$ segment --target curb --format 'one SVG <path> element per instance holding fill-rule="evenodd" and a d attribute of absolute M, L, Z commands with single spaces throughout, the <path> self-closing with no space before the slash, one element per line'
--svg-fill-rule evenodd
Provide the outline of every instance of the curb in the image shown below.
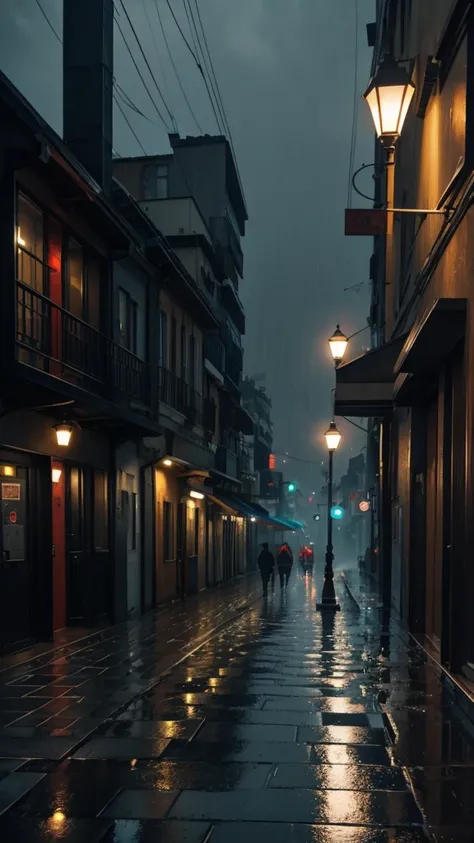
<path fill-rule="evenodd" d="M 354 595 L 348 583 L 344 572 L 341 572 L 339 576 L 345 586 L 346 592 L 349 597 L 353 603 L 357 611 L 361 612 L 361 607 L 358 601 Z"/>

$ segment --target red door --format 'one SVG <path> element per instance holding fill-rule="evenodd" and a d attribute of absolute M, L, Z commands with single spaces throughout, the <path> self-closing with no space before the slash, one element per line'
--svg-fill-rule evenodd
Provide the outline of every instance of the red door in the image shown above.
<path fill-rule="evenodd" d="M 53 542 L 53 630 L 58 630 L 66 627 L 66 575 L 65 552 L 65 468 L 62 462 L 55 460 L 52 463 L 52 520 Z"/>

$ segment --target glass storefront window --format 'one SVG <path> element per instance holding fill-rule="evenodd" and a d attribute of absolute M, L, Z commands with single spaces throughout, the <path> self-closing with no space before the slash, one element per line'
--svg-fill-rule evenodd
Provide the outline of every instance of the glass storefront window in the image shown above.
<path fill-rule="evenodd" d="M 19 193 L 17 197 L 17 225 L 16 234 L 17 256 L 17 279 L 40 293 L 44 292 L 45 277 L 43 260 L 44 256 L 44 218 L 41 210 L 26 198 L 23 194 Z"/>

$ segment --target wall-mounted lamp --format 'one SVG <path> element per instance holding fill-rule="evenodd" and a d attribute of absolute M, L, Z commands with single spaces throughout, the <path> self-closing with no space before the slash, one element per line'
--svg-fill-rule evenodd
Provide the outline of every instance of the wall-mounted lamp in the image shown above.
<path fill-rule="evenodd" d="M 56 434 L 57 442 L 58 446 L 64 447 L 68 447 L 70 442 L 71 437 L 74 430 L 74 426 L 69 423 L 61 423 L 53 426 L 55 430 Z"/>
<path fill-rule="evenodd" d="M 167 458 L 163 460 L 163 465 L 169 467 L 170 467 L 173 465 L 172 460 L 171 460 L 168 458 Z"/>
<path fill-rule="evenodd" d="M 62 473 L 62 469 L 56 468 L 52 468 L 52 482 L 54 483 L 58 483 L 61 477 Z"/>
<path fill-rule="evenodd" d="M 400 136 L 415 89 L 410 77 L 405 69 L 396 63 L 392 55 L 386 55 L 373 76 L 364 95 L 373 119 L 377 136 L 385 146 L 391 147 Z"/>
<path fill-rule="evenodd" d="M 251 523 L 256 522 L 256 518 L 255 516 L 251 516 L 250 519 L 250 521 L 253 522 Z"/>
<path fill-rule="evenodd" d="M 11 477 L 15 477 L 16 475 L 16 466 L 10 465 L 0 465 L 0 476 Z"/>
<path fill-rule="evenodd" d="M 195 499 L 198 500 L 203 500 L 204 498 L 204 494 L 201 493 L 201 492 L 193 490 L 191 490 L 189 494 L 190 494 L 190 497 Z"/>

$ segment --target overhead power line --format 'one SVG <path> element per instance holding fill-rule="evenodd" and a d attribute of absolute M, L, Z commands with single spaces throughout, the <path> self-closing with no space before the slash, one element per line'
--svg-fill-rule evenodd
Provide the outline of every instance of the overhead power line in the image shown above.
<path fill-rule="evenodd" d="M 186 37 L 173 9 L 171 5 L 170 0 L 166 0 L 169 9 L 174 21 L 183 40 L 195 62 L 198 69 L 203 79 L 211 105 L 219 132 L 222 132 L 222 130 L 212 94 L 210 90 L 208 82 L 200 60 L 198 56 L 194 51 Z"/>
<path fill-rule="evenodd" d="M 62 40 L 60 36 L 54 27 L 51 22 L 40 1 L 41 0 L 35 0 L 36 3 L 41 12 L 49 27 L 60 44 L 63 44 Z"/>
<path fill-rule="evenodd" d="M 176 78 L 184 99 L 192 117 L 201 135 L 203 131 L 192 107 L 186 93 L 169 45 L 158 4 L 157 0 L 154 0 L 156 10 L 161 30 L 171 65 L 175 74 Z"/>
<path fill-rule="evenodd" d="M 170 131 L 169 127 L 166 121 L 158 107 L 140 70 L 120 24 L 115 17 L 115 23 L 123 40 L 123 41 L 136 70 L 152 104 L 160 119 L 168 132 Z"/>
<path fill-rule="evenodd" d="M 175 122 L 174 117 L 166 102 L 149 63 L 132 21 L 124 4 L 123 0 L 118 0 L 121 6 L 129 24 L 142 56 L 159 95 L 168 114 L 173 128 L 175 127 Z M 120 27 L 117 20 L 117 25 Z M 170 131 L 169 127 L 166 128 Z M 121 32 L 121 33 L 123 37 L 123 32 Z"/>
<path fill-rule="evenodd" d="M 352 119 L 351 137 L 349 159 L 348 184 L 347 203 L 347 207 L 351 207 L 352 201 L 352 178 L 354 166 L 355 152 L 357 132 L 358 114 L 358 70 L 359 38 L 358 32 L 359 24 L 359 0 L 355 0 L 354 11 L 355 9 L 355 25 L 354 70 L 353 114 Z"/>
<path fill-rule="evenodd" d="M 134 137 L 143 153 L 146 157 L 147 154 L 146 151 L 139 138 L 128 118 L 124 111 L 120 102 L 115 94 L 113 96 L 115 102 L 127 125 L 130 131 Z"/>

